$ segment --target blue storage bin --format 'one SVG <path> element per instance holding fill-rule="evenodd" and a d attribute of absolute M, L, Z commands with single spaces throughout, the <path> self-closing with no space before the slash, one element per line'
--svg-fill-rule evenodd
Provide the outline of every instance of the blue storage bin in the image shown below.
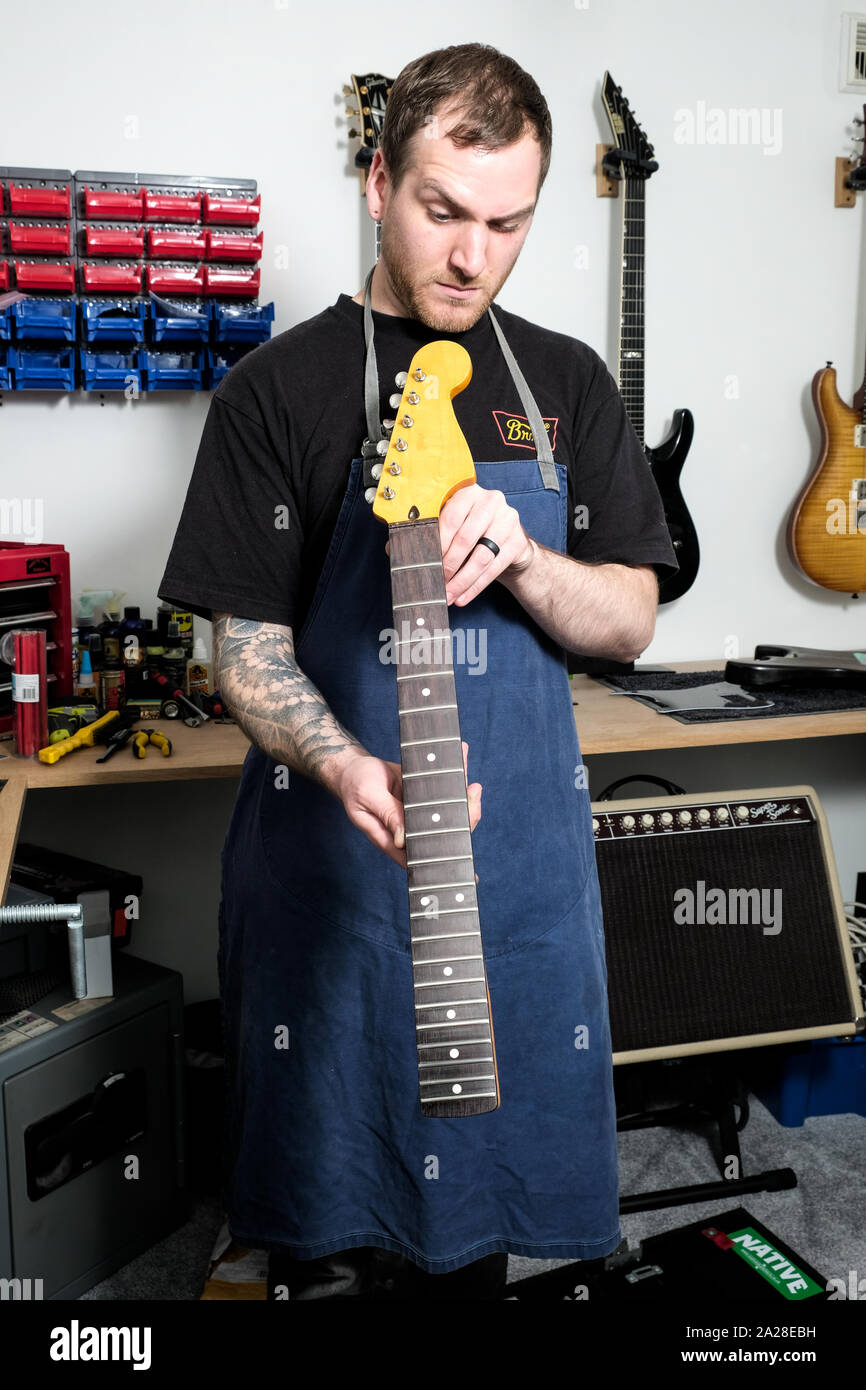
<path fill-rule="evenodd" d="M 11 304 L 0 309 L 0 341 L 7 341 L 11 338 L 12 332 Z"/>
<path fill-rule="evenodd" d="M 203 390 L 204 353 L 202 349 L 195 348 L 188 351 L 143 351 L 140 355 L 140 362 L 145 372 L 145 389 L 149 391 L 162 389 Z"/>
<path fill-rule="evenodd" d="M 802 1126 L 806 1117 L 852 1113 L 866 1116 L 866 1038 L 858 1035 L 851 1038 L 823 1038 L 789 1048 L 762 1048 L 749 1053 L 749 1063 L 742 1069 L 753 1091 L 782 1125 L 789 1127 Z"/>
<path fill-rule="evenodd" d="M 8 389 L 12 386 L 10 370 L 7 361 L 7 349 L 4 347 L 0 347 L 0 390 Z"/>
<path fill-rule="evenodd" d="M 139 355 L 136 351 L 126 352 L 105 350 L 98 352 L 80 351 L 80 362 L 82 373 L 82 385 L 85 390 L 125 390 L 133 384 L 137 394 L 142 391 L 142 374 L 138 359 Z"/>
<path fill-rule="evenodd" d="M 144 342 L 147 307 L 145 302 L 133 299 L 101 300 L 83 298 L 81 302 L 82 318 L 82 338 L 85 343 L 129 343 L 140 344 Z"/>
<path fill-rule="evenodd" d="M 212 306 L 213 324 L 212 340 L 217 343 L 228 342 L 247 342 L 252 344 L 267 341 L 271 335 L 271 327 L 274 317 L 274 302 L 261 306 L 238 304 L 226 304 L 214 302 Z"/>
<path fill-rule="evenodd" d="M 28 389 L 61 390 L 71 391 L 75 389 L 75 348 L 70 347 L 52 350 L 46 349 L 8 348 L 8 364 L 13 370 L 14 390 Z"/>
<path fill-rule="evenodd" d="M 31 298 L 20 300 L 10 306 L 16 340 L 48 340 L 74 343 L 76 338 L 76 302 L 73 297 L 39 299 Z"/>
<path fill-rule="evenodd" d="M 194 305 L 179 304 L 151 294 L 149 306 L 150 314 L 150 338 L 152 342 L 207 342 L 210 323 L 209 306 L 205 303 Z"/>
<path fill-rule="evenodd" d="M 212 389 L 217 386 L 236 361 L 245 356 L 257 345 L 254 344 L 229 344 L 216 348 L 212 347 L 207 349 L 206 353 L 207 361 L 207 386 Z"/>

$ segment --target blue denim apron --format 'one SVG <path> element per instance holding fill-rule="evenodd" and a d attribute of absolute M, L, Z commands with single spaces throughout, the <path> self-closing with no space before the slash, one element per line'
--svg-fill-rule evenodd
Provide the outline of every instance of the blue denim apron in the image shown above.
<path fill-rule="evenodd" d="M 445 1273 L 496 1251 L 538 1258 L 588 1259 L 607 1255 L 620 1244 L 615 1116 L 603 928 L 591 822 L 564 656 L 502 585 L 495 582 L 464 608 L 449 608 L 461 732 L 469 747 L 469 780 L 483 783 L 483 816 L 472 837 L 502 1102 L 492 1113 L 451 1120 L 422 1115 L 419 1094 L 406 873 L 351 824 L 338 800 L 304 775 L 283 770 L 254 745 L 247 754 L 223 856 L 219 957 L 227 1085 L 226 1164 L 223 1197 L 232 1234 L 240 1243 L 309 1259 L 369 1245 L 404 1255 L 428 1273 Z M 369 409 L 366 457 L 355 459 L 318 587 L 296 644 L 297 661 L 339 719 L 378 757 L 400 763 L 395 670 L 380 657 L 393 624 L 385 527 L 373 516 L 367 496 L 373 428 Z M 554 463 L 535 401 L 531 402 L 540 457 L 475 463 L 479 485 L 503 491 L 532 538 L 563 553 L 566 541 L 566 469 Z M 367 314 L 369 360 L 373 319 Z"/>

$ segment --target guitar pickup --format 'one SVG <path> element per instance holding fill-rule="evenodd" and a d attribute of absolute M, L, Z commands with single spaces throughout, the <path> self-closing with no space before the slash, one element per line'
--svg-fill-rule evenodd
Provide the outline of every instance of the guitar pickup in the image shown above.
<path fill-rule="evenodd" d="M 854 428 L 854 447 L 861 448 L 866 448 L 866 425 L 860 424 Z"/>

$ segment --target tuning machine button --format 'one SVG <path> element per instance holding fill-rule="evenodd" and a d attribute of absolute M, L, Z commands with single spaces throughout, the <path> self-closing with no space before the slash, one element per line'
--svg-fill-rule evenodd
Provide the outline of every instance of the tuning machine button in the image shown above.
<path fill-rule="evenodd" d="M 399 408 L 403 396 L 397 392 L 389 397 L 389 406 L 395 409 Z"/>
<path fill-rule="evenodd" d="M 408 379 L 408 374 L 405 370 L 400 372 L 395 375 L 395 384 L 402 390 Z"/>
<path fill-rule="evenodd" d="M 389 441 L 384 439 L 377 442 L 376 446 L 376 450 L 379 455 L 383 456 L 388 453 Z"/>
<path fill-rule="evenodd" d="M 375 463 L 370 470 L 371 475 L 376 481 L 380 478 L 383 466 L 381 463 Z"/>
<path fill-rule="evenodd" d="M 371 487 L 365 490 L 365 499 L 368 503 L 372 503 L 375 499 L 377 494 L 377 488 Z"/>

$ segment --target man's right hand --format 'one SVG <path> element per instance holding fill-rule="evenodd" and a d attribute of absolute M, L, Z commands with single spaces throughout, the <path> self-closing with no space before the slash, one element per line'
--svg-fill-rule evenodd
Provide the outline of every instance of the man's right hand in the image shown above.
<path fill-rule="evenodd" d="M 364 832 L 373 844 L 406 869 L 405 831 L 401 766 L 396 763 L 380 759 L 368 754 L 360 753 L 346 757 L 341 768 L 336 791 L 350 820 Z M 468 786 L 470 829 L 474 830 L 481 816 L 481 784 L 473 783 Z M 463 741 L 464 770 L 467 768 L 468 745 Z"/>

